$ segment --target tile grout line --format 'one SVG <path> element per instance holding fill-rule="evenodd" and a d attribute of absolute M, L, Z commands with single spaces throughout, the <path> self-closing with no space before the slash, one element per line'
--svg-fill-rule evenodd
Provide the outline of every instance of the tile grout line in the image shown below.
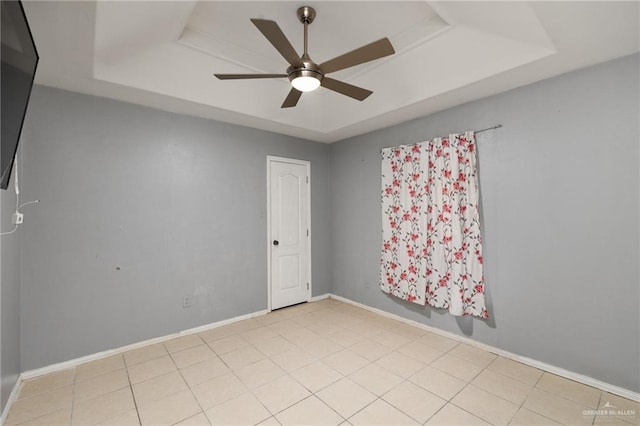
<path fill-rule="evenodd" d="M 498 359 L 498 355 L 491 363 L 486 366 L 477 374 L 469 381 L 467 386 L 472 385 L 472 381 L 474 380 L 496 359 Z M 509 401 L 505 399 L 500 396 L 493 393 L 489 391 L 485 390 L 487 392 L 494 396 L 514 405 L 517 405 L 510 401 Z M 509 422 L 506 424 L 509 424 L 513 418 L 517 413 L 519 409 L 519 406 L 514 413 L 509 419 Z M 484 390 L 484 389 L 474 386 L 480 389 Z M 462 392 L 463 388 L 460 392 Z M 476 417 L 480 417 L 476 415 Z M 458 407 L 461 408 L 463 407 Z"/>
<path fill-rule="evenodd" d="M 373 360 L 368 360 L 369 363 L 355 370 L 345 377 L 364 389 L 366 391 L 373 394 L 376 398 L 346 419 L 348 421 L 371 405 L 380 400 L 389 405 L 403 414 L 420 424 L 418 420 L 399 408 L 384 399 L 383 396 L 400 386 L 402 384 L 408 382 L 414 384 L 408 380 L 414 374 L 412 374 L 407 377 L 400 376 L 394 372 L 375 362 L 392 353 L 396 352 L 402 355 L 407 356 L 413 360 L 416 359 L 399 351 L 399 349 L 408 345 L 418 340 L 418 338 L 414 338 L 404 345 L 394 349 L 387 346 L 371 338 L 371 336 L 367 336 L 360 342 L 355 343 L 344 349 L 347 349 L 354 346 L 365 340 L 370 340 L 388 348 L 393 349 L 391 352 Z M 372 364 L 373 364 L 402 378 L 400 382 L 380 395 L 375 394 L 351 379 L 350 376 L 359 371 L 367 367 Z M 445 352 L 431 362 L 434 362 L 447 352 Z M 425 363 L 425 367 L 431 365 Z M 432 393 L 425 389 L 423 389 L 427 392 Z M 373 335 L 381 334 L 381 332 Z M 422 368 L 415 372 L 422 370 Z M 418 362 L 422 361 L 416 360 Z"/>
<path fill-rule="evenodd" d="M 418 386 L 409 380 L 417 371 L 420 371 L 425 368 L 449 352 L 444 352 L 430 363 L 421 368 L 412 374 L 406 377 L 401 376 L 394 372 L 377 363 L 381 359 L 395 352 L 408 357 L 418 362 L 422 363 L 422 361 L 416 359 L 399 351 L 402 348 L 418 340 L 420 338 L 414 338 L 407 343 L 378 358 L 371 360 L 366 359 L 370 362 L 369 363 L 353 371 L 345 377 L 375 396 L 376 398 L 348 418 L 347 421 L 374 403 L 378 400 L 381 400 L 385 403 L 391 406 L 400 412 L 419 423 L 419 421 L 406 412 L 387 401 L 383 398 L 386 394 L 397 388 L 404 383 L 410 383 Z M 365 388 L 350 378 L 353 374 L 373 364 L 403 379 L 400 382 L 380 395 L 378 395 Z M 369 336 L 362 340 L 364 341 L 368 339 L 390 349 L 393 349 L 373 339 Z M 439 396 L 434 394 L 428 390 L 419 386 L 421 389 L 441 399 L 445 400 Z M 436 411 L 438 411 L 447 404 L 446 400 L 445 404 Z M 360 343 L 359 342 L 349 346 L 350 347 L 354 346 Z"/>
<path fill-rule="evenodd" d="M 597 417 L 597 411 L 599 408 L 602 400 L 603 392 L 601 392 L 600 395 L 596 408 L 596 412 L 593 417 L 591 424 L 594 425 Z"/>
<path fill-rule="evenodd" d="M 199 401 L 193 392 L 190 385 L 185 379 L 180 369 L 177 365 L 173 357 L 173 353 L 169 351 L 163 341 L 163 345 L 174 365 L 176 367 L 176 371 L 184 382 L 191 395 L 196 402 L 200 408 L 200 412 L 204 415 L 208 422 L 210 422 L 206 414 Z M 194 335 L 198 336 L 202 341 L 204 345 L 208 347 L 207 343 L 199 335 L 199 333 L 195 333 Z M 158 401 L 173 395 L 175 395 L 182 391 L 177 391 L 158 400 Z M 196 413 L 194 416 L 190 416 L 184 419 L 178 420 L 174 425 L 197 415 Z M 174 353 L 178 353 L 192 348 L 186 348 L 182 350 L 174 352 Z M 142 425 L 141 419 L 139 418 L 141 425 Z M 171 374 L 170 372 L 165 374 Z"/>
<path fill-rule="evenodd" d="M 414 420 L 420 424 L 426 423 L 429 419 L 422 423 L 417 419 L 416 419 L 409 414 L 384 399 L 383 396 L 397 388 L 404 383 L 408 383 L 412 384 L 437 397 L 444 400 L 444 399 L 434 394 L 428 390 L 423 388 L 416 384 L 410 381 L 409 378 L 416 374 L 419 370 L 420 371 L 430 365 L 425 363 L 425 367 L 420 369 L 408 376 L 403 378 L 403 380 L 395 386 L 385 392 L 378 397 L 382 400 L 398 410 Z M 438 411 L 447 404 L 446 400 L 444 405 L 437 410 Z M 384 369 L 381 365 L 380 367 Z M 391 370 L 386 370 L 389 371 Z"/>
<path fill-rule="evenodd" d="M 332 407 L 325 402 L 317 393 L 325 389 L 341 380 L 349 377 L 348 375 L 344 375 L 342 372 L 336 370 L 342 377 L 336 381 L 327 385 L 316 392 L 314 392 L 303 384 L 298 381 L 295 377 L 291 376 L 291 371 L 286 373 L 294 380 L 308 390 L 311 394 L 301 400 L 282 410 L 278 412 L 278 414 L 311 397 L 314 396 L 323 404 L 335 413 L 344 421 L 342 422 L 348 421 L 348 419 L 354 416 L 357 412 L 348 418 L 339 413 Z M 322 362 L 323 359 L 328 357 L 336 353 L 346 350 L 353 345 L 346 347 L 336 342 L 332 342 L 341 348 L 338 351 L 330 353 L 323 357 L 318 358 L 314 355 L 307 352 L 310 355 L 316 358 L 316 362 Z M 307 326 L 301 326 L 306 330 L 319 336 L 331 342 L 331 340 L 321 334 L 318 333 L 311 329 Z M 295 343 L 288 339 L 284 336 L 281 336 L 286 340 L 296 346 L 299 346 Z M 375 402 L 375 398 L 371 403 L 364 407 L 360 410 L 358 412 Z M 305 352 L 303 348 L 299 348 Z M 297 369 L 304 368 L 304 366 Z M 371 361 L 367 365 L 372 363 Z M 354 345 L 358 343 L 357 341 Z M 356 369 L 355 371 L 360 370 Z M 364 368 L 364 366 L 360 368 Z M 357 382 L 356 385 L 361 386 L 357 384 Z"/>
<path fill-rule="evenodd" d="M 303 365 L 294 370 L 290 371 L 286 371 L 271 359 L 273 357 L 268 355 L 256 348 L 257 350 L 265 355 L 266 359 L 268 359 L 275 364 L 285 372 L 285 376 L 289 377 L 308 391 L 310 394 L 301 400 L 296 402 L 289 406 L 272 415 L 275 420 L 279 422 L 276 416 L 284 411 L 313 396 L 319 400 L 326 406 L 333 411 L 344 421 L 346 421 L 346 419 L 331 407 L 328 405 L 310 389 L 309 389 L 302 383 L 298 381 L 295 377 L 290 374 L 293 372 L 299 370 L 305 367 L 310 364 Z M 297 344 L 281 334 L 276 331 L 276 334 L 299 349 L 313 357 L 315 361 L 313 362 L 322 362 L 321 359 L 305 351 L 301 348 Z M 296 321 L 291 318 L 295 318 L 295 316 L 291 317 L 285 318 L 281 321 L 291 320 L 295 322 Z M 261 403 L 264 406 L 262 402 L 253 392 L 253 390 L 249 390 Z M 305 329 L 309 329 L 305 326 L 299 325 Z M 265 406 L 266 410 L 271 413 L 271 411 Z M 322 337 L 319 333 L 314 333 L 317 334 Z M 272 356 L 276 356 L 279 354 L 275 354 Z M 308 330 L 312 332 L 314 330 Z M 337 373 L 341 374 L 340 372 Z"/>
<path fill-rule="evenodd" d="M 274 417 L 277 415 L 271 412 L 271 411 L 263 402 L 254 392 L 254 389 L 249 388 L 236 373 L 233 369 L 230 369 L 231 371 L 247 390 L 246 394 L 247 393 L 250 393 L 265 409 L 270 415 L 267 419 L 273 417 L 279 424 L 280 422 Z M 231 398 L 231 399 L 217 405 L 218 406 L 219 406 L 235 398 Z M 261 422 L 266 420 L 266 419 L 262 419 Z M 211 408 L 211 409 L 215 408 L 215 406 Z M 252 364 L 247 364 L 250 365 Z"/>
<path fill-rule="evenodd" d="M 235 370 L 225 362 L 217 352 L 212 348 L 214 352 L 219 358 L 223 363 L 242 385 L 246 388 L 247 392 L 244 393 L 250 393 L 265 409 L 270 415 L 270 416 L 265 419 L 262 419 L 261 422 L 266 420 L 272 417 L 279 423 L 279 421 L 275 418 L 275 414 L 272 413 L 257 396 L 252 389 L 247 386 L 237 374 Z M 238 337 L 247 343 L 249 347 L 252 347 L 260 353 L 265 356 L 265 359 L 271 359 L 262 352 L 251 343 L 244 338 L 234 328 L 233 332 L 234 331 Z M 220 403 L 208 409 L 212 409 L 236 398 L 236 397 Z M 239 368 L 245 367 L 260 361 L 256 361 Z M 267 326 L 261 323 L 263 328 Z M 205 412 L 208 421 L 210 421 L 208 417 Z M 250 329 L 246 331 L 251 331 Z M 241 349 L 240 347 L 236 349 Z M 234 352 L 232 351 L 226 353 Z"/>
<path fill-rule="evenodd" d="M 463 380 L 452 375 L 434 366 L 431 367 L 434 368 L 452 377 L 467 383 L 458 391 L 448 399 L 446 404 L 445 404 L 435 413 L 427 420 L 427 422 L 436 415 L 439 411 L 443 409 L 446 405 L 451 404 L 472 416 L 482 420 L 478 415 L 474 414 L 463 408 L 456 405 L 452 400 L 458 395 L 466 388 L 471 384 L 472 380 L 479 376 L 479 375 L 489 366 L 485 367 L 475 376 L 469 381 Z M 460 344 L 458 344 L 432 362 L 429 366 L 434 362 L 441 358 L 446 354 L 447 354 Z"/>
<path fill-rule="evenodd" d="M 549 419 L 553 421 L 555 421 L 554 419 L 550 419 L 550 418 L 544 415 L 533 410 L 530 410 L 524 406 L 531 394 L 537 387 L 538 383 L 542 380 L 542 378 L 546 372 L 543 371 L 543 372 L 533 385 L 529 391 L 528 391 L 526 396 L 520 406 L 519 410 L 523 408 L 536 414 Z"/>
<path fill-rule="evenodd" d="M 176 364 L 177 371 L 180 376 L 187 386 L 188 389 L 196 402 L 200 408 L 200 412 L 204 415 L 207 420 L 207 422 L 211 423 L 205 411 L 200 402 L 194 393 L 192 388 L 191 386 L 185 378 L 180 368 L 179 367 L 178 369 Z M 211 349 L 221 362 L 225 363 L 218 357 L 218 356 L 213 349 Z M 208 346 L 207 342 L 204 342 L 205 346 L 209 347 Z M 186 420 L 186 418 L 177 422 L 178 423 L 181 421 Z M 191 416 L 187 418 L 188 419 L 195 416 Z M 174 363 L 175 365 L 175 360 Z"/>
<path fill-rule="evenodd" d="M 142 422 L 135 393 L 133 387 L 129 373 L 128 365 L 127 364 L 123 353 L 122 355 L 121 353 L 123 364 L 124 364 L 128 382 L 134 404 L 135 409 L 139 424 L 142 425 Z"/>
<path fill-rule="evenodd" d="M 309 398 L 314 397 L 317 399 L 325 406 L 335 413 L 343 422 L 347 419 L 339 413 L 332 407 L 325 403 L 316 393 L 326 388 L 337 382 L 337 381 L 329 384 L 319 389 L 315 392 L 310 389 L 290 374 L 307 366 L 305 365 L 291 371 L 286 371 L 286 375 L 288 376 L 303 387 L 311 394 L 290 406 L 279 411 L 277 414 L 279 414 L 288 409 L 292 407 Z M 277 334 L 288 342 L 297 347 L 304 352 L 305 352 L 314 358 L 316 362 L 322 362 L 323 358 L 319 358 L 314 355 L 309 353 L 305 351 L 301 348 L 297 344 L 286 337 L 279 333 Z M 299 325 L 303 328 L 317 334 L 322 337 L 322 335 L 311 330 L 307 326 Z M 331 342 L 341 347 L 341 351 L 345 349 L 345 347 L 335 342 Z M 336 372 L 342 376 L 342 378 L 337 380 L 342 380 L 345 376 L 340 372 L 338 371 Z M 272 415 L 275 419 L 276 414 Z M 287 321 L 287 318 L 283 319 Z"/>
<path fill-rule="evenodd" d="M 286 375 L 306 389 L 311 394 L 306 397 L 281 410 L 273 415 L 274 419 L 276 415 L 313 396 L 315 397 L 323 404 L 338 415 L 343 421 L 347 421 L 347 419 L 339 413 L 332 407 L 325 402 L 317 393 L 308 388 L 297 380 L 291 373 L 305 367 L 306 365 L 295 370 L 289 371 L 285 371 Z M 322 359 L 344 350 L 348 348 L 334 342 L 333 343 L 340 347 L 340 349 L 325 356 L 319 358 L 312 354 L 306 351 L 297 344 L 281 334 L 278 333 L 281 337 L 301 350 L 314 358 L 316 362 L 322 362 Z M 303 328 L 309 332 L 316 334 L 322 338 L 329 341 L 325 336 L 310 329 L 306 326 L 298 324 Z M 348 377 L 337 371 L 342 377 L 342 378 L 318 390 L 318 392 L 330 386 L 338 381 Z M 267 356 L 267 360 L 272 358 Z"/>
<path fill-rule="evenodd" d="M 274 416 L 270 411 L 255 395 L 250 388 L 249 389 L 246 385 L 230 366 L 221 358 L 220 354 L 213 349 L 210 345 L 210 343 L 215 341 L 224 339 L 230 337 L 237 337 L 243 340 L 249 344 L 247 346 L 252 346 L 260 352 L 253 344 L 242 337 L 240 333 L 233 329 L 233 335 L 224 336 L 218 339 L 215 339 L 209 342 L 205 341 L 201 336 L 197 336 L 203 340 L 205 346 L 206 346 L 213 352 L 214 356 L 222 362 L 229 371 L 229 373 L 232 373 L 246 388 L 248 391 L 239 396 L 249 393 L 254 396 L 270 415 L 270 416 L 265 419 L 260 420 L 263 421 L 269 418 Z M 194 393 L 194 398 L 200 407 L 203 414 L 207 419 L 210 423 L 210 420 L 207 415 L 206 411 Z M 193 395 L 193 390 L 190 384 L 187 382 L 182 373 L 182 369 L 178 368 L 178 371 L 187 385 Z M 236 398 L 236 397 L 222 402 L 209 408 L 208 410 L 212 409 Z M 234 350 L 241 349 L 246 346 L 243 347 L 234 349 Z M 219 377 L 227 373 L 225 373 L 216 377 Z M 234 352 L 233 351 L 225 352 L 226 353 Z M 250 365 L 254 363 L 250 363 L 246 365 Z M 266 327 L 264 324 L 261 326 Z M 209 380 L 216 379 L 213 378 Z"/>
<path fill-rule="evenodd" d="M 472 381 L 476 379 L 483 371 L 488 370 L 507 378 L 514 380 L 520 383 L 527 384 L 500 372 L 492 370 L 488 368 L 495 361 L 500 358 L 500 355 L 494 354 L 496 357 L 493 361 L 483 368 L 472 380 L 468 382 L 467 386 L 472 384 Z M 537 379 L 535 384 L 529 390 L 523 401 L 517 408 L 516 412 L 510 417 L 508 424 L 510 423 L 518 412 L 523 406 L 532 390 L 534 389 L 537 384 L 541 379 L 544 373 Z M 480 388 L 486 392 L 490 393 L 490 394 L 514 405 L 516 405 L 515 403 L 504 398 L 486 389 Z M 462 392 L 463 388 L 458 393 Z M 464 408 L 457 406 L 462 409 Z M 477 415 L 474 416 L 478 417 Z"/>
<path fill-rule="evenodd" d="M 544 374 L 544 371 L 529 390 L 517 410 L 512 417 L 509 422 L 510 423 L 520 410 L 525 409 L 529 410 L 528 409 L 524 407 L 524 405 L 528 399 L 531 393 L 536 387 L 542 378 Z M 499 372 L 495 372 L 496 374 L 500 374 Z M 537 414 L 543 416 L 539 413 L 535 413 Z M 509 376 L 505 375 L 503 376 L 507 377 Z M 545 416 L 544 416 L 542 417 L 549 418 Z M 555 420 L 551 419 L 549 419 L 553 421 Z M 522 383 L 524 382 L 519 382 Z"/>
<path fill-rule="evenodd" d="M 53 387 L 54 388 L 43 390 L 27 397 L 19 397 L 24 388 L 24 385 L 32 379 L 21 381 L 14 403 L 18 401 L 25 401 L 30 399 L 44 396 L 44 395 L 52 392 L 59 391 L 67 387 L 71 387 L 71 397 L 70 406 L 62 406 L 52 410 L 40 414 L 34 417 L 24 420 L 19 423 L 14 423 L 14 425 L 18 426 L 32 422 L 42 418 L 64 410 L 68 407 L 73 411 L 73 407 L 75 383 L 75 367 L 66 369 L 55 373 L 60 373 L 67 370 L 73 370 L 73 377 L 70 385 Z M 7 410 L 6 417 L 3 421 L 0 425 L 4 425 L 8 421 L 11 410 Z M 71 416 L 70 418 L 70 424 L 71 422 Z"/>
<path fill-rule="evenodd" d="M 253 389 L 249 388 L 242 380 L 237 374 L 236 371 L 221 358 L 221 354 L 215 351 L 212 347 L 211 349 L 214 353 L 220 360 L 229 370 L 229 372 L 233 374 L 246 389 L 248 391 L 242 394 L 250 393 L 265 409 L 270 415 L 270 416 L 262 420 L 263 421 L 269 418 L 273 417 L 276 421 L 278 420 L 274 418 L 276 414 L 273 414 L 255 394 Z M 235 351 L 233 350 L 241 349 L 244 347 L 252 347 L 260 353 L 266 357 L 263 359 L 267 359 L 273 362 L 270 357 L 259 349 L 251 342 L 247 340 L 239 333 L 234 329 L 235 336 L 226 336 L 229 337 L 237 337 L 241 339 L 247 343 L 247 346 L 240 347 L 224 353 L 229 353 Z M 230 399 L 222 402 L 210 408 L 212 409 L 234 399 L 235 398 Z M 255 364 L 255 363 L 260 361 L 255 361 L 245 365 L 245 366 L 238 368 L 243 368 L 249 365 Z M 262 327 L 268 327 L 264 324 L 259 321 Z M 209 344 L 211 342 L 205 342 L 206 345 L 210 347 Z M 251 331 L 252 329 L 245 331 Z M 220 338 L 215 340 L 221 340 Z M 198 401 L 201 408 L 202 407 Z M 223 339 L 227 337 L 221 338 Z M 203 411 L 204 414 L 204 408 Z M 284 320 L 287 318 L 283 319 Z M 280 321 L 275 321 L 278 322 Z M 279 335 L 281 334 L 276 334 Z M 291 378 L 294 379 L 296 378 Z M 206 417 L 206 412 L 205 415 Z"/>
<path fill-rule="evenodd" d="M 405 415 L 419 423 L 419 421 L 406 412 L 387 401 L 383 398 L 386 394 L 397 388 L 404 383 L 408 382 L 415 385 L 413 382 L 409 381 L 409 378 L 419 371 L 423 369 L 423 367 L 412 374 L 406 377 L 397 375 L 402 378 L 401 382 L 397 384 L 380 395 L 374 394 L 376 397 L 372 402 L 366 405 L 359 410 L 351 416 L 349 418 L 353 417 L 374 403 L 378 400 L 381 400 L 385 403 L 391 406 Z M 356 372 L 361 370 L 365 368 L 369 365 L 374 364 L 379 367 L 393 374 L 397 374 L 381 365 L 376 362 L 389 354 L 386 354 L 381 357 L 369 362 L 370 363 L 355 370 L 349 374 L 348 378 Z M 418 340 L 419 339 L 414 339 L 408 343 L 398 348 L 394 349 L 391 353 L 397 352 L 400 354 L 407 356 L 414 360 L 416 359 L 412 357 L 399 352 L 399 349 L 409 344 Z M 445 352 L 428 364 L 425 364 L 425 368 L 435 361 L 443 356 L 449 352 Z M 439 396 L 434 394 L 428 390 L 423 388 L 419 386 L 420 388 L 433 395 L 439 398 L 445 400 Z M 444 405 L 438 409 L 434 415 L 444 407 L 450 401 L 446 401 Z M 373 394 L 374 393 L 362 387 L 367 391 Z M 362 386 L 355 382 L 357 385 Z M 381 343 L 383 346 L 387 346 Z M 366 337 L 369 339 L 371 337 Z M 415 361 L 422 362 L 417 360 Z M 431 415 L 429 419 L 432 417 Z M 349 380 L 353 381 L 352 379 Z"/>
<path fill-rule="evenodd" d="M 73 368 L 73 383 L 71 405 L 71 411 L 69 420 L 69 424 L 72 425 L 73 423 L 75 400 L 76 385 L 77 375 L 77 366 Z"/>

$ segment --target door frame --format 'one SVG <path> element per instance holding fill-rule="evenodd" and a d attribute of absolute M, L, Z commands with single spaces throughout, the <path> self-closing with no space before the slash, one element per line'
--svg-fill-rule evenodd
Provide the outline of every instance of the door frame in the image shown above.
<path fill-rule="evenodd" d="M 271 166 L 272 162 L 281 162 L 305 166 L 308 180 L 307 185 L 307 226 L 309 231 L 309 235 L 307 239 L 307 253 L 308 257 L 307 262 L 307 281 L 309 284 L 309 288 L 307 292 L 307 303 L 311 298 L 313 285 L 312 280 L 311 240 L 312 235 L 311 224 L 311 162 L 306 160 L 301 160 L 289 158 L 267 155 L 266 160 L 267 165 L 266 169 L 267 193 L 267 281 L 268 290 L 267 295 L 267 311 L 272 312 L 272 246 L 271 223 Z"/>

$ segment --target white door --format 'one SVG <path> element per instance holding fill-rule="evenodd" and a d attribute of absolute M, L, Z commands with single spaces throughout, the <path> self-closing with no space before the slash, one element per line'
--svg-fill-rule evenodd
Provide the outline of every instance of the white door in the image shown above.
<path fill-rule="evenodd" d="M 270 219 L 269 240 L 271 309 L 277 309 L 309 300 L 311 292 L 310 285 L 310 252 L 309 211 L 310 205 L 309 178 L 309 162 L 279 158 L 268 157 L 269 185 L 269 215 Z"/>

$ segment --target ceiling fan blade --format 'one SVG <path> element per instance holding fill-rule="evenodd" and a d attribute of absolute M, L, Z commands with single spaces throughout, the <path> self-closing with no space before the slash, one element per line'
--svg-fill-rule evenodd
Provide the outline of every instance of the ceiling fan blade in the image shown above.
<path fill-rule="evenodd" d="M 330 78 L 325 76 L 322 81 L 321 85 L 326 88 L 361 101 L 365 99 L 374 92 L 340 81 Z"/>
<path fill-rule="evenodd" d="M 272 78 L 278 78 L 287 77 L 287 74 L 214 74 L 215 77 L 221 80 L 244 79 L 251 79 Z"/>
<path fill-rule="evenodd" d="M 374 60 L 396 53 L 388 38 L 384 38 L 356 49 L 320 64 L 320 67 L 325 74 L 337 71 Z"/>
<path fill-rule="evenodd" d="M 270 20 L 256 19 L 251 19 L 251 21 L 278 51 L 287 61 L 291 66 L 300 67 L 304 66 L 301 59 L 293 47 L 276 22 Z"/>
<path fill-rule="evenodd" d="M 298 101 L 300 98 L 302 94 L 302 92 L 294 88 L 292 88 L 286 98 L 281 107 L 282 108 L 288 108 L 296 106 Z"/>

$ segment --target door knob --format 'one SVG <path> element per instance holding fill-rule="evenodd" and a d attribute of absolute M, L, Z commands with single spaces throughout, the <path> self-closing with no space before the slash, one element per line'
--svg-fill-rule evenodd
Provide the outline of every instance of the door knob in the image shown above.
<path fill-rule="evenodd" d="M 278 240 L 274 240 L 273 243 L 274 246 L 278 246 L 279 245 L 279 241 Z"/>

